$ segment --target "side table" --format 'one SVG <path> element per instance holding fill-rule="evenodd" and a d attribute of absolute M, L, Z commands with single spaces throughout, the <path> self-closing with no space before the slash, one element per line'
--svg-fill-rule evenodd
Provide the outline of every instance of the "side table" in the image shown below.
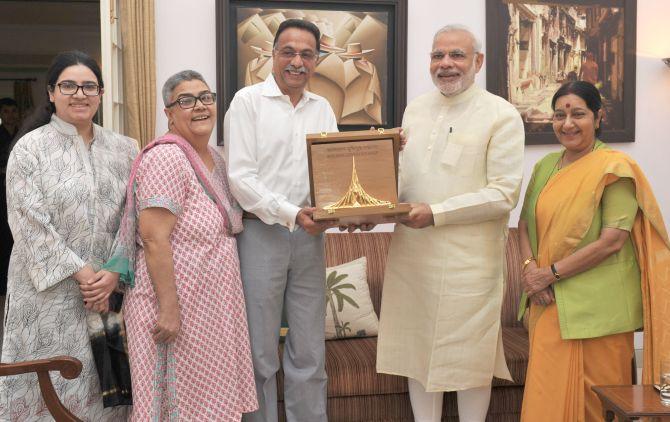
<path fill-rule="evenodd" d="M 670 421 L 670 407 L 663 406 L 660 402 L 659 392 L 651 385 L 616 385 L 612 386 L 593 386 L 592 389 L 598 396 L 602 404 L 604 420 L 608 422 L 614 421 L 616 416 L 619 422 L 636 420 L 641 417 L 654 417 L 661 421 Z"/>

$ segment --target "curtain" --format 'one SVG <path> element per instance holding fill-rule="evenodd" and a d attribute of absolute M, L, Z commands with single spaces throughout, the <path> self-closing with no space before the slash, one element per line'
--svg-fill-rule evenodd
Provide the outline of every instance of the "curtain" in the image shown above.
<path fill-rule="evenodd" d="M 125 112 L 124 116 L 125 134 L 137 140 L 142 147 L 146 145 L 154 138 L 156 107 L 155 34 L 154 15 L 154 0 L 120 0 L 120 23 L 123 42 L 123 76 Z"/>
<path fill-rule="evenodd" d="M 18 105 L 18 109 L 21 120 L 22 120 L 32 111 L 34 106 L 33 102 L 31 80 L 15 80 L 14 83 L 14 98 Z"/>

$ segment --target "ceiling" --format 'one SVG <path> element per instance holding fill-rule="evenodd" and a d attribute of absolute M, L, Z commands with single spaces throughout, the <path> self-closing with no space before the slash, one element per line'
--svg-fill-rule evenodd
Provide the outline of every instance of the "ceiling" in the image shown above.
<path fill-rule="evenodd" d="M 86 0 L 78 1 L 32 1 L 34 0 L 12 1 L 0 0 L 0 25 L 27 25 L 32 26 L 36 25 L 45 26 L 92 26 L 99 27 L 100 18 L 99 1 Z"/>
<path fill-rule="evenodd" d="M 16 1 L 0 0 L 0 71 L 15 68 L 42 68 L 47 67 L 57 52 L 75 49 L 84 51 L 95 57 L 99 57 L 100 47 L 100 4 L 98 0 L 68 1 L 30 0 Z"/>

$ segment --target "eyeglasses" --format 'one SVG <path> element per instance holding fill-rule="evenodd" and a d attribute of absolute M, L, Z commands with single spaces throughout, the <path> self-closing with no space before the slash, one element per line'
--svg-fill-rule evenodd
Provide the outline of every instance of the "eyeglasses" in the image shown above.
<path fill-rule="evenodd" d="M 98 96 L 100 93 L 100 86 L 96 84 L 92 83 L 87 83 L 83 85 L 79 85 L 73 82 L 69 81 L 66 81 L 56 84 L 63 95 L 75 95 L 80 88 L 85 96 Z"/>
<path fill-rule="evenodd" d="M 179 98 L 165 107 L 169 108 L 179 103 L 180 108 L 185 109 L 189 109 L 194 108 L 198 99 L 204 105 L 210 105 L 214 103 L 216 99 L 216 93 L 210 92 L 206 92 L 197 96 L 189 95 L 185 95 Z"/>
<path fill-rule="evenodd" d="M 278 51 L 277 51 L 280 57 L 287 60 L 292 60 L 296 56 L 300 56 L 301 60 L 308 62 L 314 61 L 318 55 L 314 51 L 308 50 L 298 52 L 291 49 L 283 49 Z"/>

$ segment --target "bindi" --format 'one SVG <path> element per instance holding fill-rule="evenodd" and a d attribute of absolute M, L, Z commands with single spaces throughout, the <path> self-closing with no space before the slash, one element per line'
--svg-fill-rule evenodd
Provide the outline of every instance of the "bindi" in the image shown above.
<path fill-rule="evenodd" d="M 570 108 L 570 103 L 566 103 L 565 107 L 568 108 Z"/>

